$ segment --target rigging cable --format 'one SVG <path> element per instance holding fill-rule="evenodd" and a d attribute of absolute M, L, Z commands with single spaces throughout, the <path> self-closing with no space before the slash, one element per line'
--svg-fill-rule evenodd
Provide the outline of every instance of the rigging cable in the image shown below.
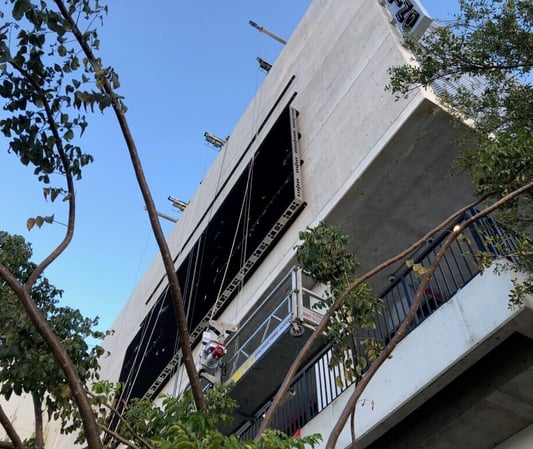
<path fill-rule="evenodd" d="M 130 400 L 131 392 L 140 372 L 140 364 L 137 368 L 132 380 L 133 369 L 136 365 L 139 358 L 140 352 L 137 351 L 128 373 L 125 383 L 126 385 L 130 385 L 129 391 L 123 390 L 120 395 L 120 401 L 124 400 L 126 403 Z M 149 344 L 152 339 L 155 329 L 155 324 L 151 329 L 148 341 L 144 344 L 149 325 L 152 320 L 152 317 L 157 306 L 157 304 L 152 307 L 141 336 L 138 347 L 140 349 L 144 345 L 141 361 L 145 358 Z M 160 314 L 164 301 L 163 299 L 159 301 L 159 309 L 157 314 Z M 169 288 L 168 286 L 167 286 L 160 298 L 164 298 L 165 295 Z"/>
<path fill-rule="evenodd" d="M 248 171 L 248 176 L 244 196 L 244 200 L 240 212 L 228 260 L 225 268 L 224 273 L 215 302 L 210 311 L 210 320 L 212 320 L 218 305 L 226 277 L 229 266 L 229 261 L 233 254 L 239 230 L 239 225 L 244 214 L 243 229 L 243 244 L 241 249 L 240 262 L 240 267 L 239 272 L 243 268 L 246 261 L 246 255 L 248 239 L 249 223 L 251 204 L 251 194 L 254 165 L 254 153 L 250 151 L 250 167 Z M 256 71 L 255 82 L 255 88 L 254 92 L 256 93 L 253 97 L 252 129 L 251 140 L 254 140 L 257 135 L 257 123 L 258 111 L 262 105 L 262 98 L 261 91 L 258 93 L 259 77 L 259 67 Z M 234 321 L 236 321 L 238 309 L 240 311 L 239 303 L 244 279 L 241 279 L 236 297 L 237 302 L 237 306 L 234 312 Z M 259 49 L 258 51 L 261 55 L 261 39 L 259 39 L 258 44 Z"/>
<path fill-rule="evenodd" d="M 186 283 L 186 293 L 183 294 L 183 299 L 187 309 L 186 311 L 187 315 L 187 323 L 191 315 L 194 311 L 194 302 L 192 296 L 192 291 L 194 288 L 194 282 Z M 194 258 L 193 281 L 196 279 L 198 266 L 202 265 L 205 247 L 200 244 L 197 249 L 197 253 Z M 216 193 L 219 189 L 223 170 L 224 170 L 226 155 L 229 145 L 229 139 L 228 139 L 222 152 L 222 159 L 219 170 L 214 192 Z M 182 385 L 184 378 L 185 370 L 181 366 L 181 355 L 177 367 L 174 391 L 178 391 L 182 389 Z M 209 223 L 212 217 L 214 207 L 210 207 L 209 214 L 208 213 L 207 223 Z M 177 350 L 174 355 L 174 357 L 179 349 L 179 343 L 177 346 Z M 189 284 L 192 290 L 189 292 Z M 189 274 L 189 266 L 188 268 L 188 276 Z M 188 298 L 189 294 L 192 297 Z M 186 385 L 183 389 L 187 387 Z"/>
<path fill-rule="evenodd" d="M 252 139 L 256 138 L 258 134 L 257 125 L 259 112 L 263 105 L 263 97 L 262 90 L 259 89 L 259 84 L 260 76 L 263 76 L 259 66 L 256 68 L 255 85 L 255 91 L 252 124 Z M 241 267 L 245 265 L 248 245 L 248 238 L 250 219 L 252 187 L 251 185 L 247 197 L 248 205 L 246 212 L 245 226 L 243 238 L 244 243 L 243 248 L 241 262 Z M 234 310 L 234 316 L 233 321 L 237 321 L 237 315 L 240 310 L 241 294 L 244 283 L 244 277 L 240 283 L 236 298 L 237 305 Z M 257 53 L 260 58 L 262 55 L 262 36 L 258 34 L 258 48 Z M 250 156 L 250 160 L 251 172 L 253 173 L 255 157 L 251 151 Z M 252 184 L 251 182 L 252 176 L 250 176 L 249 183 Z"/>

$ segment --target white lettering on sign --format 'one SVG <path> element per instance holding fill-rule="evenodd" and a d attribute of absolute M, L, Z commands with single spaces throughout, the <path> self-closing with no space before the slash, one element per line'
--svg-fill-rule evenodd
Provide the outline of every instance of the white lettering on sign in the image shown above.
<path fill-rule="evenodd" d="M 425 9 L 423 7 L 417 0 L 380 0 L 380 3 L 388 9 L 392 17 L 392 19 L 401 32 L 408 32 L 417 37 L 421 36 L 430 24 L 432 20 Z"/>

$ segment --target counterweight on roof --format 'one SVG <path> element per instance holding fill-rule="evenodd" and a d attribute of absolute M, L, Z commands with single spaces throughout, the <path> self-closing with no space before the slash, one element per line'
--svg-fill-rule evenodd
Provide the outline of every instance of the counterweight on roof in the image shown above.
<path fill-rule="evenodd" d="M 225 145 L 228 138 L 224 139 L 223 139 L 212 134 L 208 132 L 205 132 L 204 135 L 206 142 L 212 146 L 217 150 L 220 151 L 224 145 Z"/>
<path fill-rule="evenodd" d="M 171 201 L 172 205 L 178 209 L 183 212 L 186 207 L 187 207 L 188 203 L 171 196 L 170 197 L 169 195 L 168 200 Z"/>
<path fill-rule="evenodd" d="M 268 73 L 272 67 L 272 64 L 269 63 L 263 59 L 259 57 L 257 57 L 257 60 L 261 69 Z"/>
<path fill-rule="evenodd" d="M 178 220 L 175 218 L 163 213 L 156 210 L 156 214 L 160 217 L 173 222 L 176 223 Z M 147 210 L 146 204 L 144 207 L 144 210 Z"/>

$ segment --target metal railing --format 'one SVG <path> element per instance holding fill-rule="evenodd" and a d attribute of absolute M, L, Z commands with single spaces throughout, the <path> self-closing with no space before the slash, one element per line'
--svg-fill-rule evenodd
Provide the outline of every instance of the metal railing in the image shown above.
<path fill-rule="evenodd" d="M 313 311 L 312 306 L 315 302 L 323 301 L 323 298 L 305 287 L 305 280 L 301 268 L 293 267 L 269 293 L 246 321 L 240 325 L 239 330 L 227 341 L 227 351 L 222 378 L 224 382 L 231 381 L 237 382 L 246 367 L 262 356 L 264 352 L 268 350 L 269 344 L 273 342 L 280 332 L 284 332 L 286 328 L 291 327 L 291 331 L 298 331 L 298 326 L 318 324 L 323 314 Z"/>
<path fill-rule="evenodd" d="M 479 253 L 484 252 L 505 256 L 516 251 L 517 245 L 513 235 L 504 231 L 492 217 L 486 217 L 471 225 L 460 238 L 455 241 L 446 253 L 424 293 L 422 300 L 410 329 L 412 331 L 453 296 L 480 272 L 479 263 Z M 342 376 L 341 367 L 329 368 L 329 361 L 331 357 L 331 346 L 328 346 L 300 371 L 293 382 L 285 400 L 276 413 L 271 426 L 291 435 L 311 420 L 351 385 L 339 387 L 335 381 L 338 376 Z M 380 296 L 386 307 L 377 314 L 377 327 L 374 331 L 374 338 L 381 340 L 385 343 L 389 341 L 403 321 L 411 305 L 416 291 L 422 279 L 413 269 L 406 266 L 404 270 L 396 274 L 390 285 Z M 429 267 L 450 231 L 448 230 L 427 244 L 426 248 L 418 255 L 412 259 L 413 265 L 418 263 L 420 267 Z M 260 409 L 255 417 L 240 428 L 237 435 L 244 440 L 253 438 L 259 426 L 261 417 L 270 406 L 270 402 Z M 465 221 L 474 211 L 465 214 L 459 221 Z M 365 339 L 369 331 L 365 330 Z M 514 262 L 512 256 L 507 258 Z"/>

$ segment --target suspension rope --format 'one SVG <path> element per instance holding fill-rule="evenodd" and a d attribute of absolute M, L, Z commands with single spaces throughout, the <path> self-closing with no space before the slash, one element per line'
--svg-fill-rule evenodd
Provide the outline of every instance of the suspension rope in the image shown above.
<path fill-rule="evenodd" d="M 138 360 L 139 360 L 140 352 L 137 351 L 128 373 L 125 383 L 130 385 L 129 391 L 123 390 L 120 395 L 120 401 L 124 400 L 124 396 L 126 396 L 125 402 L 128 402 L 131 396 L 131 391 L 135 382 L 140 372 L 140 367 L 137 368 L 135 374 L 132 379 L 133 368 L 135 367 Z M 157 306 L 151 308 L 148 320 L 147 320 L 142 333 L 139 343 L 138 348 L 141 348 L 146 340 L 145 339 L 146 335 L 148 331 L 148 325 L 150 322 Z M 150 330 L 150 335 L 149 335 L 147 344 L 145 346 L 140 360 L 142 361 L 145 357 L 147 353 L 148 346 L 152 338 L 155 331 L 155 324 Z M 159 309 L 157 313 L 159 314 L 162 308 L 164 302 L 164 298 L 159 302 Z M 167 286 L 163 293 L 162 299 L 167 292 L 169 287 Z"/>
<path fill-rule="evenodd" d="M 247 183 L 247 194 L 244 200 L 247 202 L 245 224 L 243 231 L 243 248 L 241 254 L 241 267 L 245 265 L 248 245 L 248 239 L 251 205 L 252 189 L 253 187 L 251 181 L 254 168 L 254 160 L 255 160 L 253 152 L 250 152 L 250 171 Z M 259 91 L 260 76 L 262 76 L 261 70 L 259 66 L 257 66 L 255 77 L 253 108 L 252 125 L 252 132 L 251 139 L 253 139 L 257 136 L 258 120 L 259 112 L 263 105 L 263 98 L 262 91 Z M 233 321 L 237 321 L 238 310 L 241 310 L 240 304 L 241 302 L 241 294 L 244 283 L 244 279 L 241 279 L 236 296 L 236 300 L 237 304 L 234 311 Z M 257 54 L 260 58 L 262 55 L 262 36 L 258 32 L 257 39 Z"/>
<path fill-rule="evenodd" d="M 223 276 L 215 302 L 210 311 L 210 320 L 212 320 L 216 309 L 219 302 L 229 266 L 229 260 L 233 255 L 240 224 L 244 216 L 242 235 L 243 244 L 241 248 L 240 261 L 240 270 L 245 265 L 248 243 L 249 222 L 251 207 L 252 183 L 254 167 L 254 153 L 250 152 L 249 158 L 250 168 L 249 167 L 244 197 L 231 247 L 229 258 L 225 268 Z M 258 112 L 262 106 L 263 95 L 258 92 L 260 69 L 258 65 L 256 72 L 255 79 L 255 87 L 253 99 L 253 105 L 251 133 L 250 140 L 255 139 L 257 132 Z M 241 279 L 236 297 L 237 306 L 234 312 L 234 322 L 237 317 L 237 313 L 240 308 L 240 295 L 245 279 Z M 261 46 L 262 40 L 260 35 L 258 35 L 258 55 L 262 56 Z"/>

